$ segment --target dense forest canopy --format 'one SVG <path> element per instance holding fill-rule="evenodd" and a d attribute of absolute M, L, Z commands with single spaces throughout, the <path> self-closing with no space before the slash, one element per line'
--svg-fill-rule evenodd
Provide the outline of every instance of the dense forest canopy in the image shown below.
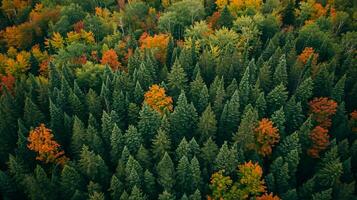
<path fill-rule="evenodd" d="M 76 199 L 105 200 L 113 199 L 128 200 L 303 200 L 356 200 L 357 157 L 357 1 L 347 0 L 119 0 L 0 0 L 0 198 L 7 200 L 26 199 L 39 200 Z"/>

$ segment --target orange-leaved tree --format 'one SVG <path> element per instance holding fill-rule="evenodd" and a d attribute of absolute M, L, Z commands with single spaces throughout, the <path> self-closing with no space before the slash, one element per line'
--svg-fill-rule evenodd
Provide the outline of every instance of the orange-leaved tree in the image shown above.
<path fill-rule="evenodd" d="M 301 63 L 306 64 L 312 55 L 312 63 L 315 64 L 317 63 L 317 61 L 319 54 L 314 52 L 316 51 L 311 47 L 305 47 L 301 54 L 298 57 L 298 59 Z"/>
<path fill-rule="evenodd" d="M 326 97 L 321 97 L 319 98 L 315 98 L 311 101 L 309 102 L 310 110 L 313 120 L 315 120 L 319 126 L 320 126 L 327 129 L 331 126 L 331 117 L 336 113 L 337 107 L 337 103 L 333 100 Z"/>
<path fill-rule="evenodd" d="M 170 38 L 171 37 L 167 34 L 159 34 L 152 36 L 149 35 L 145 32 L 140 38 L 139 43 L 140 41 L 140 49 L 142 50 L 149 49 L 153 50 L 155 57 L 162 63 L 164 63 L 166 60 L 167 48 Z"/>
<path fill-rule="evenodd" d="M 8 76 L 2 76 L 0 73 L 0 92 L 1 92 L 3 87 L 6 87 L 8 91 L 12 91 L 12 90 L 14 86 L 15 80 L 14 76 L 13 76 L 10 74 L 6 75 Z"/>
<path fill-rule="evenodd" d="M 267 194 L 267 193 L 259 197 L 256 197 L 256 200 L 279 200 L 281 199 L 277 196 L 274 196 L 273 193 Z"/>
<path fill-rule="evenodd" d="M 280 137 L 277 128 L 273 126 L 273 122 L 266 118 L 263 118 L 259 123 L 258 127 L 255 130 L 255 136 L 257 141 L 256 148 L 257 151 L 260 155 L 265 156 L 270 155 L 272 152 L 272 148 L 275 144 L 279 142 Z"/>
<path fill-rule="evenodd" d="M 238 166 L 239 170 L 238 169 L 239 183 L 238 185 L 241 191 L 241 192 L 238 193 L 241 195 L 242 199 L 248 199 L 249 196 L 257 196 L 266 191 L 266 188 L 264 180 L 262 179 L 263 175 L 263 171 L 261 167 L 258 163 L 252 163 L 250 160 L 249 162 L 245 162 L 245 163 Z"/>
<path fill-rule="evenodd" d="M 118 60 L 118 56 L 115 50 L 114 49 L 110 49 L 108 50 L 103 52 L 102 58 L 101 60 L 101 64 L 108 64 L 113 70 L 117 70 L 121 68 L 122 67 L 121 64 Z"/>
<path fill-rule="evenodd" d="M 319 153 L 327 148 L 329 144 L 329 139 L 328 130 L 320 126 L 317 126 L 310 132 L 309 137 L 310 138 L 312 143 L 312 147 L 307 151 L 308 155 L 309 155 L 314 158 L 318 158 L 319 157 Z"/>
<path fill-rule="evenodd" d="M 36 159 L 42 161 L 46 163 L 54 163 L 63 165 L 64 164 L 68 161 L 68 158 L 64 155 L 64 151 L 60 149 L 60 145 L 54 140 L 52 132 L 50 129 L 46 128 L 44 124 L 40 124 L 40 126 L 35 129 L 31 131 L 28 137 L 29 144 L 27 145 L 30 150 L 37 152 L 37 156 Z"/>
<path fill-rule="evenodd" d="M 166 95 L 166 90 L 158 85 L 154 84 L 148 89 L 150 90 L 146 92 L 144 96 L 145 97 L 144 101 L 151 107 L 157 111 L 162 114 L 167 110 L 167 111 L 171 111 L 173 110 L 173 106 L 172 104 L 173 102 L 172 97 Z"/>

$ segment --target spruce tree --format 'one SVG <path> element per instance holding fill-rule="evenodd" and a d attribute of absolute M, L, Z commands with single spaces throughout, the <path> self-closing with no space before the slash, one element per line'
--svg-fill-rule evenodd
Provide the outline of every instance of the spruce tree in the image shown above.
<path fill-rule="evenodd" d="M 150 196 L 152 198 L 154 198 L 156 196 L 156 192 L 154 191 L 156 191 L 155 186 L 156 188 L 155 178 L 153 174 L 148 170 L 147 169 L 144 173 L 144 184 L 143 189 L 144 187 L 144 192 Z"/>
<path fill-rule="evenodd" d="M 239 94 L 237 90 L 236 90 L 230 100 L 225 104 L 220 120 L 219 127 L 219 131 L 220 141 L 224 140 L 225 139 L 231 138 L 231 135 L 237 130 L 239 122 L 240 114 Z"/>
<path fill-rule="evenodd" d="M 228 9 L 228 8 L 226 5 L 221 12 L 220 15 L 220 16 L 217 22 L 217 24 L 220 28 L 221 27 L 231 28 L 233 23 L 233 17 Z"/>
<path fill-rule="evenodd" d="M 273 77 L 274 86 L 276 86 L 280 84 L 285 85 L 283 86 L 287 87 L 288 79 L 287 71 L 286 56 L 284 55 L 282 55 L 279 60 L 279 62 L 275 70 Z"/>
<path fill-rule="evenodd" d="M 119 199 L 122 193 L 124 188 L 124 184 L 118 179 L 118 177 L 114 174 L 112 177 L 110 184 L 110 185 L 109 189 L 110 193 L 112 199 Z"/>
<path fill-rule="evenodd" d="M 165 153 L 163 158 L 162 159 L 158 164 L 156 168 L 158 177 L 158 179 L 157 179 L 160 186 L 162 186 L 163 189 L 167 191 L 171 191 L 172 190 L 175 183 L 175 172 L 174 165 L 168 153 Z"/>
<path fill-rule="evenodd" d="M 64 198 L 69 199 L 73 196 L 76 190 L 80 190 L 83 189 L 84 185 L 84 182 L 80 174 L 74 167 L 67 165 L 65 165 L 61 173 L 60 182 L 61 191 L 63 195 Z"/>
<path fill-rule="evenodd" d="M 23 117 L 24 121 L 28 128 L 29 127 L 37 127 L 40 123 L 44 123 L 45 117 L 41 111 L 38 107 L 31 99 L 27 97 L 25 101 L 24 110 L 24 115 Z"/>
<path fill-rule="evenodd" d="M 203 183 L 201 175 L 200 164 L 195 155 L 191 160 L 190 163 L 190 169 L 192 176 L 192 192 L 195 189 L 200 189 Z"/>
<path fill-rule="evenodd" d="M 128 129 L 127 130 L 124 135 L 125 141 L 126 144 L 128 148 L 131 153 L 136 153 L 138 150 L 143 141 L 142 135 L 140 134 L 135 126 L 129 125 Z"/>
<path fill-rule="evenodd" d="M 129 200 L 145 200 L 147 199 L 146 195 L 142 193 L 142 191 L 136 186 L 134 186 L 130 195 L 128 199 Z"/>
<path fill-rule="evenodd" d="M 237 157 L 237 152 L 235 148 L 233 147 L 229 148 L 227 142 L 224 142 L 219 151 L 214 162 L 214 166 L 215 170 L 224 170 L 225 172 L 225 173 L 229 174 L 233 173 L 236 169 L 237 164 L 237 160 L 236 155 Z"/>
<path fill-rule="evenodd" d="M 156 161 L 160 161 L 166 152 L 170 152 L 171 146 L 171 141 L 166 132 L 161 129 L 159 129 L 152 142 L 152 149 L 153 155 Z"/>
<path fill-rule="evenodd" d="M 180 95 L 178 100 L 177 105 L 174 110 L 170 117 L 171 132 L 173 141 L 177 143 L 184 136 L 189 136 L 192 130 L 195 130 L 196 128 L 198 118 L 196 110 L 192 103 L 190 105 L 187 101 L 185 93 L 182 91 L 181 95 Z"/>
<path fill-rule="evenodd" d="M 184 137 L 179 144 L 175 151 L 176 155 L 176 161 L 178 161 L 184 156 L 188 157 L 189 151 L 189 144 L 186 139 L 185 137 Z"/>
<path fill-rule="evenodd" d="M 190 97 L 198 113 L 202 113 L 208 104 L 209 100 L 209 96 L 207 87 L 202 78 L 200 74 L 200 72 L 198 72 L 196 76 L 195 80 L 190 83 Z"/>
<path fill-rule="evenodd" d="M 247 105 L 244 111 L 244 113 L 237 132 L 233 135 L 233 141 L 237 142 L 238 147 L 241 147 L 245 150 L 249 150 L 255 142 L 255 138 L 254 137 L 255 133 L 254 130 L 257 126 L 258 120 L 258 114 L 256 110 L 250 104 L 248 105 Z"/>
<path fill-rule="evenodd" d="M 178 60 L 176 60 L 169 74 L 168 75 L 168 85 L 170 94 L 176 99 L 179 95 L 182 90 L 186 90 L 188 80 L 185 72 Z"/>
<path fill-rule="evenodd" d="M 177 172 L 176 175 L 177 176 L 176 180 L 177 188 L 178 190 L 181 194 L 190 192 L 190 191 L 192 187 L 192 175 L 188 158 L 186 156 L 182 156 L 178 163 L 178 165 L 176 171 Z"/>
<path fill-rule="evenodd" d="M 200 117 L 197 126 L 197 138 L 199 138 L 199 142 L 202 143 L 211 137 L 214 138 L 216 133 L 217 127 L 217 121 L 214 113 L 211 108 L 210 103 Z"/>
<path fill-rule="evenodd" d="M 145 103 L 144 104 L 139 114 L 138 130 L 143 137 L 144 141 L 146 141 L 148 145 L 149 143 L 152 139 L 153 139 L 154 135 L 157 131 L 160 126 L 161 122 L 161 118 L 160 114 Z"/>
<path fill-rule="evenodd" d="M 269 105 L 268 109 L 268 113 L 271 114 L 285 104 L 288 97 L 288 93 L 285 86 L 281 84 L 277 85 L 272 91 L 269 92 L 266 98 L 267 104 L 268 105 Z"/>
<path fill-rule="evenodd" d="M 158 200 L 174 200 L 176 199 L 174 195 L 170 193 L 166 190 L 165 190 L 159 195 Z"/>
<path fill-rule="evenodd" d="M 110 148 L 110 152 L 112 164 L 117 164 L 119 159 L 120 159 L 119 155 L 120 155 L 124 147 L 125 140 L 121 130 L 120 130 L 116 124 L 114 124 L 114 125 L 111 136 Z"/>

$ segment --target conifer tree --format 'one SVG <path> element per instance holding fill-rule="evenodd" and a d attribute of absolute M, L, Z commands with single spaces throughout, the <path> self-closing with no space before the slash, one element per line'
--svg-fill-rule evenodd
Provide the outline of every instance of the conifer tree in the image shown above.
<path fill-rule="evenodd" d="M 220 137 L 222 137 L 221 140 L 230 138 L 233 133 L 235 132 L 238 127 L 240 114 L 239 94 L 240 93 L 236 90 L 231 98 L 225 105 L 220 119 L 219 128 Z"/>
<path fill-rule="evenodd" d="M 171 191 L 172 190 L 175 183 L 175 172 L 174 165 L 168 153 L 165 153 L 162 159 L 158 164 L 156 168 L 158 176 L 158 181 L 159 185 L 163 187 L 163 189 L 167 191 Z"/>
<path fill-rule="evenodd" d="M 197 122 L 198 118 L 196 110 L 192 103 L 190 105 L 187 101 L 185 93 L 182 91 L 179 97 L 177 104 L 174 111 L 171 115 L 170 118 L 171 130 L 172 138 L 174 142 L 178 142 L 182 136 L 188 136 L 191 132 L 191 131 L 196 129 Z"/>
<path fill-rule="evenodd" d="M 209 96 L 207 87 L 202 78 L 199 71 L 197 74 L 195 80 L 190 83 L 190 96 L 193 103 L 198 113 L 202 113 L 208 104 L 209 100 Z"/>
<path fill-rule="evenodd" d="M 159 127 L 161 122 L 161 118 L 159 113 L 144 103 L 144 104 L 139 114 L 138 130 L 143 137 L 144 141 L 147 141 L 147 143 L 153 139 L 154 135 L 157 131 Z"/>
<path fill-rule="evenodd" d="M 285 86 L 281 84 L 277 85 L 272 91 L 269 92 L 266 99 L 267 101 L 268 109 L 268 113 L 271 114 L 285 104 L 286 101 L 288 97 L 288 93 Z"/>
<path fill-rule="evenodd" d="M 237 143 L 240 148 L 241 146 L 244 150 L 248 150 L 251 149 L 255 141 L 254 136 L 254 130 L 257 126 L 258 120 L 258 113 L 250 104 L 246 106 L 244 113 L 237 132 L 233 135 L 233 140 Z"/>
<path fill-rule="evenodd" d="M 126 144 L 128 148 L 131 153 L 136 153 L 143 141 L 142 135 L 140 134 L 135 126 L 129 125 L 128 129 L 127 130 L 124 135 L 125 140 L 125 144 Z"/>
<path fill-rule="evenodd" d="M 25 101 L 24 110 L 24 116 L 23 116 L 25 124 L 28 126 L 26 127 L 35 127 L 44 122 L 45 118 L 45 117 L 38 107 L 31 99 L 27 97 Z"/>
<path fill-rule="evenodd" d="M 119 159 L 120 159 L 119 156 L 121 153 L 124 147 L 124 144 L 125 140 L 121 130 L 120 130 L 116 124 L 114 124 L 114 125 L 111 136 L 110 149 L 111 160 L 113 164 L 117 164 Z"/>
<path fill-rule="evenodd" d="M 223 170 L 226 172 L 224 173 L 230 174 L 234 172 L 236 168 L 237 164 L 237 158 L 236 160 L 237 153 L 236 149 L 233 147 L 229 148 L 227 142 L 224 142 L 224 143 L 221 147 L 214 162 L 215 170 Z"/>
<path fill-rule="evenodd" d="M 171 96 L 173 96 L 175 100 L 178 96 L 179 96 L 181 91 L 184 90 L 186 90 L 187 84 L 188 81 L 187 76 L 179 61 L 177 60 L 176 60 L 169 74 L 168 75 L 168 85 Z"/>
<path fill-rule="evenodd" d="M 109 170 L 101 156 L 97 155 L 92 151 L 91 152 L 87 146 L 83 146 L 80 157 L 79 164 L 81 172 L 92 180 L 97 182 L 101 184 L 103 186 L 107 186 L 109 183 L 110 176 L 109 175 Z"/>
<path fill-rule="evenodd" d="M 192 176 L 192 193 L 195 188 L 197 192 L 200 189 L 203 182 L 202 181 L 200 166 L 200 164 L 195 155 L 191 160 L 190 163 L 190 169 Z"/>
<path fill-rule="evenodd" d="M 217 128 L 217 121 L 214 113 L 211 108 L 210 103 L 202 114 L 197 125 L 197 135 L 199 139 L 200 143 L 202 143 L 208 139 L 209 138 L 213 137 L 214 139 Z"/>
<path fill-rule="evenodd" d="M 179 190 L 182 194 L 185 193 L 190 192 L 190 190 L 192 186 L 192 175 L 188 158 L 186 156 L 182 156 L 178 163 L 178 165 L 176 171 L 177 172 L 176 175 L 177 176 L 176 181 L 178 192 Z"/>
<path fill-rule="evenodd" d="M 279 62 L 275 70 L 273 77 L 274 86 L 276 86 L 280 84 L 285 85 L 283 86 L 287 87 L 288 79 L 287 71 L 286 56 L 284 55 L 282 55 L 279 60 Z"/>
<path fill-rule="evenodd" d="M 141 190 L 136 186 L 134 186 L 130 195 L 128 199 L 129 200 L 145 200 L 147 199 L 145 194 L 143 194 Z"/>
<path fill-rule="evenodd" d="M 65 165 L 61 173 L 60 184 L 61 190 L 64 198 L 66 198 L 70 199 L 74 194 L 76 190 L 80 190 L 83 189 L 84 183 L 82 178 L 80 174 L 74 167 L 67 165 Z"/>
<path fill-rule="evenodd" d="M 155 189 L 156 186 L 155 179 L 154 175 L 148 170 L 147 169 L 144 173 L 144 184 L 143 189 L 144 187 L 144 192 L 150 196 L 151 198 L 155 197 L 156 194 Z"/>
<path fill-rule="evenodd" d="M 165 190 L 159 195 L 158 200 L 174 200 L 176 199 L 174 195 L 170 193 L 166 190 Z"/>
<path fill-rule="evenodd" d="M 110 194 L 113 199 L 119 199 L 123 191 L 124 186 L 122 182 L 118 179 L 116 175 L 113 175 L 110 183 L 110 189 L 109 187 Z"/>
<path fill-rule="evenodd" d="M 148 150 L 141 144 L 139 149 L 136 155 L 136 158 L 143 167 L 149 169 L 151 168 L 151 156 Z"/>
<path fill-rule="evenodd" d="M 245 107 L 248 103 L 250 96 L 251 90 L 250 79 L 250 71 L 249 64 L 248 66 L 245 70 L 244 74 L 239 84 L 239 88 L 238 86 L 239 92 L 240 102 L 241 106 Z"/>
<path fill-rule="evenodd" d="M 171 146 L 171 141 L 167 134 L 164 130 L 160 129 L 159 129 L 152 142 L 152 150 L 155 160 L 160 161 L 166 152 L 170 152 Z"/>

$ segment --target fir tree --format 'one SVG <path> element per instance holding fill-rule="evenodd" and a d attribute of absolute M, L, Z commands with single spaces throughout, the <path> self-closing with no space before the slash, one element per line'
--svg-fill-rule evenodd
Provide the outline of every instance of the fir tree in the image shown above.
<path fill-rule="evenodd" d="M 166 152 L 170 152 L 171 145 L 171 141 L 166 132 L 161 129 L 159 129 L 155 137 L 152 142 L 152 150 L 155 160 L 160 161 Z"/>
<path fill-rule="evenodd" d="M 268 93 L 266 100 L 267 100 L 267 105 L 269 105 L 268 110 L 270 114 L 272 113 L 284 105 L 288 97 L 288 93 L 285 86 L 281 84 L 277 85 L 272 91 Z"/>
<path fill-rule="evenodd" d="M 182 90 L 186 90 L 188 79 L 187 81 L 187 76 L 184 70 L 178 60 L 176 60 L 169 74 L 168 75 L 168 85 L 171 96 L 173 96 L 175 100 L 179 95 L 181 91 Z"/>
<path fill-rule="evenodd" d="M 130 125 L 124 135 L 125 141 L 126 144 L 128 148 L 131 153 L 136 153 L 143 141 L 142 135 L 140 134 L 135 126 Z"/>
<path fill-rule="evenodd" d="M 202 114 L 197 125 L 198 126 L 197 130 L 197 134 L 200 142 L 201 143 L 205 141 L 209 138 L 212 137 L 214 139 L 217 128 L 217 121 L 214 113 L 211 108 L 210 103 Z"/>
<path fill-rule="evenodd" d="M 236 168 L 237 164 L 237 158 L 236 160 L 237 151 L 233 147 L 229 148 L 227 142 L 224 142 L 224 143 L 221 147 L 214 162 L 215 170 L 223 170 L 228 174 L 230 174 L 234 172 Z"/>
<path fill-rule="evenodd" d="M 176 181 L 178 192 L 179 190 L 182 194 L 185 193 L 190 192 L 192 181 L 192 175 L 188 158 L 186 156 L 182 156 L 178 163 L 178 165 L 176 171 L 177 172 L 176 175 L 177 176 Z"/>
<path fill-rule="evenodd" d="M 159 127 L 161 122 L 161 118 L 159 113 L 146 104 L 144 104 L 139 114 L 138 130 L 143 137 L 144 139 L 144 141 L 151 141 L 157 131 Z"/>
<path fill-rule="evenodd" d="M 175 172 L 174 165 L 170 157 L 167 153 L 165 153 L 163 158 L 162 159 L 158 164 L 156 170 L 157 170 L 158 178 L 158 182 L 166 191 L 170 191 L 172 190 L 175 183 Z"/>
<path fill-rule="evenodd" d="M 174 110 L 170 117 L 171 131 L 170 131 L 173 137 L 172 137 L 175 142 L 178 142 L 182 136 L 187 136 L 192 132 L 190 131 L 195 130 L 198 118 L 196 110 L 192 103 L 190 105 L 187 101 L 185 93 L 182 91 L 181 95 L 179 97 L 177 105 Z"/>

